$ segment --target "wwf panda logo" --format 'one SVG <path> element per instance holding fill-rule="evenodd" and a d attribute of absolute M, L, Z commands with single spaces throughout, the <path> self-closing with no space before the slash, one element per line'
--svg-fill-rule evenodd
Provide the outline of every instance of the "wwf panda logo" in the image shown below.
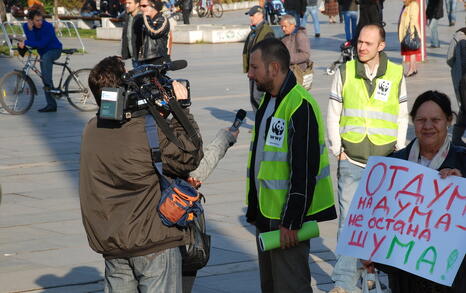
<path fill-rule="evenodd" d="M 389 81 L 381 80 L 379 83 L 379 91 L 384 94 L 386 94 L 390 88 L 390 83 Z"/>
<path fill-rule="evenodd" d="M 284 130 L 285 124 L 283 120 L 276 120 L 272 125 L 272 133 L 278 136 L 281 136 L 283 134 Z"/>

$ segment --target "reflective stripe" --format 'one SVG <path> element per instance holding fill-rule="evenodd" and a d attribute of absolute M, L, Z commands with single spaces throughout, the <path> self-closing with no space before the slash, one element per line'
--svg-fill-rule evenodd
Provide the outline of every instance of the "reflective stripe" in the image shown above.
<path fill-rule="evenodd" d="M 286 152 L 278 152 L 266 151 L 264 152 L 263 161 L 272 161 L 287 162 L 288 160 L 288 153 Z"/>
<path fill-rule="evenodd" d="M 370 135 L 384 135 L 397 137 L 397 129 L 379 128 L 367 128 L 367 134 Z M 342 134 L 350 132 L 354 132 L 364 134 L 366 133 L 366 129 L 365 127 L 349 125 L 344 127 L 340 127 L 340 133 Z"/>
<path fill-rule="evenodd" d="M 260 180 L 262 186 L 268 189 L 277 190 L 288 190 L 289 188 L 289 180 Z"/>
<path fill-rule="evenodd" d="M 379 119 L 387 121 L 394 123 L 398 123 L 398 116 L 387 113 L 374 111 L 367 111 L 360 109 L 344 109 L 343 114 L 343 116 L 352 117 L 357 117 L 375 119 Z"/>
<path fill-rule="evenodd" d="M 326 177 L 330 176 L 330 167 L 328 164 L 327 166 L 323 168 L 320 172 L 318 176 L 316 176 L 316 180 L 317 182 L 322 179 Z"/>

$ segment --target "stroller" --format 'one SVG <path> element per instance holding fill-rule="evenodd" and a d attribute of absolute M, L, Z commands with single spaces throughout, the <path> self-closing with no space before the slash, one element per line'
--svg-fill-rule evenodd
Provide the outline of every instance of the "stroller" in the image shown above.
<path fill-rule="evenodd" d="M 267 0 L 265 4 L 265 15 L 266 21 L 267 21 L 272 25 L 278 24 L 280 20 L 280 17 L 286 14 L 283 3 L 281 0 Z"/>
<path fill-rule="evenodd" d="M 353 59 L 355 55 L 354 48 L 351 41 L 347 41 L 342 44 L 341 43 L 340 49 L 341 53 L 339 59 L 335 61 L 329 66 L 327 67 L 326 72 L 329 75 L 334 75 L 338 66 L 352 60 Z"/>

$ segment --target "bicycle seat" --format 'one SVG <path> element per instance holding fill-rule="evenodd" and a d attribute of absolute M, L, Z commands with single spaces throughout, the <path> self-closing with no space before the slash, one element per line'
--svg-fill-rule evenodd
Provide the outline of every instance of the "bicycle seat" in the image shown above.
<path fill-rule="evenodd" d="M 72 49 L 64 49 L 63 48 L 62 53 L 69 55 L 70 55 L 78 51 L 78 49 L 74 49 L 74 48 Z"/>

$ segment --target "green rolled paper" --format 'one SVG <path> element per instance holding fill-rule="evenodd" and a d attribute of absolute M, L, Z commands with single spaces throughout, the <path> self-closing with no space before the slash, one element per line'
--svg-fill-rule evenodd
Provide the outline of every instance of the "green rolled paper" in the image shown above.
<path fill-rule="evenodd" d="M 262 251 L 267 251 L 281 247 L 280 246 L 280 230 L 275 230 L 269 232 L 259 233 L 259 239 L 260 247 Z M 304 222 L 301 229 L 297 233 L 298 241 L 302 241 L 317 237 L 319 236 L 319 230 L 318 225 L 316 221 L 310 221 L 308 222 Z"/>

